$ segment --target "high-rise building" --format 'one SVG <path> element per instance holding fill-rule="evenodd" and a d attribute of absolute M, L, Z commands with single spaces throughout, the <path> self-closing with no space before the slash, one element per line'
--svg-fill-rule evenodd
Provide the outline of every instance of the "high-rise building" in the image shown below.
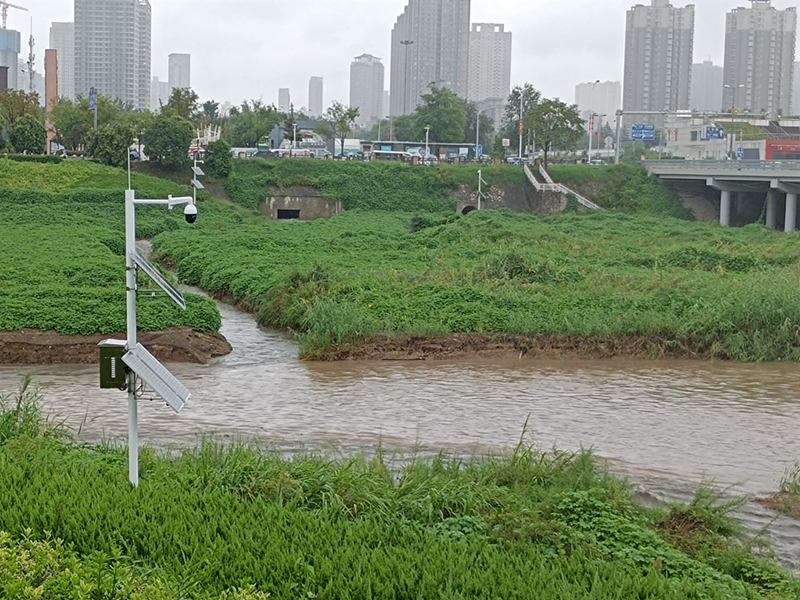
<path fill-rule="evenodd" d="M 506 101 L 511 89 L 511 77 L 512 33 L 505 31 L 505 26 L 501 24 L 476 23 L 472 25 L 469 40 L 469 56 L 468 99 L 477 102 L 492 98 L 500 98 Z"/>
<path fill-rule="evenodd" d="M 350 107 L 359 109 L 359 115 L 355 122 L 360 126 L 371 126 L 378 122 L 383 116 L 384 87 L 385 79 L 385 69 L 381 59 L 368 54 L 364 54 L 355 58 L 351 64 L 350 73 Z"/>
<path fill-rule="evenodd" d="M 690 106 L 692 110 L 712 112 L 723 110 L 723 68 L 708 61 L 692 65 L 692 80 L 690 100 Z"/>
<path fill-rule="evenodd" d="M 622 106 L 622 86 L 620 82 L 606 82 L 584 83 L 576 85 L 575 102 L 583 118 L 588 122 L 590 114 L 596 114 L 595 122 L 596 128 L 600 129 L 605 124 L 615 125 L 616 121 L 616 113 Z"/>
<path fill-rule="evenodd" d="M 391 67 L 391 115 L 397 116 L 413 112 L 431 84 L 448 89 L 462 97 L 466 97 L 468 90 L 470 18 L 470 0 L 410 0 L 403 13 L 399 16 L 392 32 Z"/>
<path fill-rule="evenodd" d="M 728 13 L 726 20 L 724 79 L 724 107 L 768 114 L 771 118 L 790 114 L 797 24 L 797 10 L 793 7 L 781 11 L 773 7 L 770 0 L 751 0 L 751 8 L 737 8 Z"/>
<path fill-rule="evenodd" d="M 21 34 L 17 31 L 6 29 L 0 29 L 0 66 L 8 67 L 8 89 L 18 89 L 18 66 L 19 55 L 21 48 Z"/>
<path fill-rule="evenodd" d="M 95 87 L 100 94 L 118 98 L 140 110 L 148 109 L 151 101 L 150 91 L 151 77 L 151 8 L 149 0 L 75 0 L 75 94 L 87 95 L 91 87 Z"/>
<path fill-rule="evenodd" d="M 694 5 L 678 8 L 673 7 L 668 0 L 651 0 L 651 6 L 636 5 L 627 12 L 623 102 L 625 112 L 689 110 L 695 14 Z M 664 119 L 659 115 L 640 115 L 624 119 L 628 125 L 632 122 L 655 124 L 661 128 Z"/>
<path fill-rule="evenodd" d="M 171 89 L 169 81 L 160 81 L 158 77 L 152 77 L 151 90 L 150 110 L 155 113 L 159 112 L 162 106 L 168 103 L 171 93 Z"/>
<path fill-rule="evenodd" d="M 792 89 L 793 89 L 792 96 L 792 111 L 795 115 L 800 114 L 800 62 L 794 62 L 794 71 Z"/>
<path fill-rule="evenodd" d="M 290 90 L 287 88 L 280 88 L 278 96 L 279 98 L 278 104 L 278 108 L 279 112 L 285 113 L 289 113 L 291 109 L 291 101 Z"/>
<path fill-rule="evenodd" d="M 309 90 L 308 109 L 311 117 L 317 117 L 321 116 L 323 112 L 323 98 L 324 82 L 322 77 L 311 77 L 309 83 Z"/>
<path fill-rule="evenodd" d="M 173 53 L 168 56 L 168 78 L 170 90 L 179 89 L 187 89 L 191 88 L 191 56 L 188 54 L 183 54 Z"/>
<path fill-rule="evenodd" d="M 53 22 L 50 29 L 49 40 L 49 48 L 57 51 L 58 74 L 57 72 L 59 95 L 74 100 L 76 96 L 75 91 L 75 53 L 74 38 L 75 30 L 74 23 Z"/>

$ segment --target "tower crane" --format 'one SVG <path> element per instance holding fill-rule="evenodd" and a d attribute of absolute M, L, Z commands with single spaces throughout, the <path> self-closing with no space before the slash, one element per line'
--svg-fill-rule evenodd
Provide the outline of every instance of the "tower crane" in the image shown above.
<path fill-rule="evenodd" d="M 15 5 L 10 3 L 5 0 L 0 0 L 0 13 L 2 16 L 2 29 L 6 30 L 7 26 L 7 20 L 8 12 L 9 8 L 13 8 L 28 12 L 28 9 L 20 6 Z"/>

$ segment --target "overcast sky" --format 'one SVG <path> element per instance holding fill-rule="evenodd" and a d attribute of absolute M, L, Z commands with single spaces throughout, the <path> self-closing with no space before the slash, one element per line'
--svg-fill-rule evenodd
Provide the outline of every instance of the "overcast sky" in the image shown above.
<path fill-rule="evenodd" d="M 202 98 L 235 103 L 254 98 L 277 104 L 279 87 L 290 87 L 295 107 L 307 106 L 308 81 L 311 76 L 323 76 L 325 106 L 333 100 L 349 101 L 349 64 L 354 56 L 367 53 L 383 58 L 389 83 L 390 32 L 408 0 L 150 0 L 153 8 L 152 75 L 167 79 L 167 55 L 174 52 L 192 54 L 192 86 Z M 600 80 L 622 81 L 626 10 L 637 2 L 629 0 L 472 0 L 472 22 L 504 23 L 513 34 L 512 86 L 529 81 L 546 95 L 573 102 L 576 83 Z M 726 11 L 750 3 L 743 0 L 696 0 L 695 62 L 711 59 L 717 64 L 722 63 Z M 52 21 L 72 21 L 73 0 L 14 0 L 14 4 L 28 7 L 30 14 L 10 9 L 8 28 L 22 30 L 24 40 L 29 36 L 32 15 L 37 59 L 40 65 L 49 40 L 49 26 Z M 797 5 L 797 1 L 773 0 L 773 6 L 782 9 Z M 679 7 L 690 2 L 672 2 Z"/>

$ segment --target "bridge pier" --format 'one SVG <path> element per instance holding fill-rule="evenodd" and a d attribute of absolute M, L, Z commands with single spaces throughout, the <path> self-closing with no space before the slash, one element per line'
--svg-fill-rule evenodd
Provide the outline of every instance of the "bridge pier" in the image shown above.
<path fill-rule="evenodd" d="M 786 197 L 786 207 L 785 230 L 786 233 L 791 233 L 796 230 L 798 193 L 788 193 Z"/>
<path fill-rule="evenodd" d="M 775 230 L 777 227 L 777 200 L 775 190 L 770 190 L 767 197 L 766 216 L 766 226 L 770 229 Z"/>
<path fill-rule="evenodd" d="M 731 191 L 723 190 L 721 193 L 720 221 L 721 226 L 726 227 L 730 227 L 731 203 Z"/>

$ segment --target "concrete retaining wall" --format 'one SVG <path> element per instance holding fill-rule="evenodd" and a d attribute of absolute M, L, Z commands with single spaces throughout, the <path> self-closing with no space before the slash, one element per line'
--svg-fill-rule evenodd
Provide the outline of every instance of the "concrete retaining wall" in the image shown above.
<path fill-rule="evenodd" d="M 298 187 L 291 187 L 284 190 L 271 190 L 271 194 L 259 208 L 259 211 L 278 220 L 292 220 L 311 221 L 323 218 L 330 218 L 342 212 L 343 208 L 341 201 L 333 201 L 326 199 L 316 188 Z"/>

